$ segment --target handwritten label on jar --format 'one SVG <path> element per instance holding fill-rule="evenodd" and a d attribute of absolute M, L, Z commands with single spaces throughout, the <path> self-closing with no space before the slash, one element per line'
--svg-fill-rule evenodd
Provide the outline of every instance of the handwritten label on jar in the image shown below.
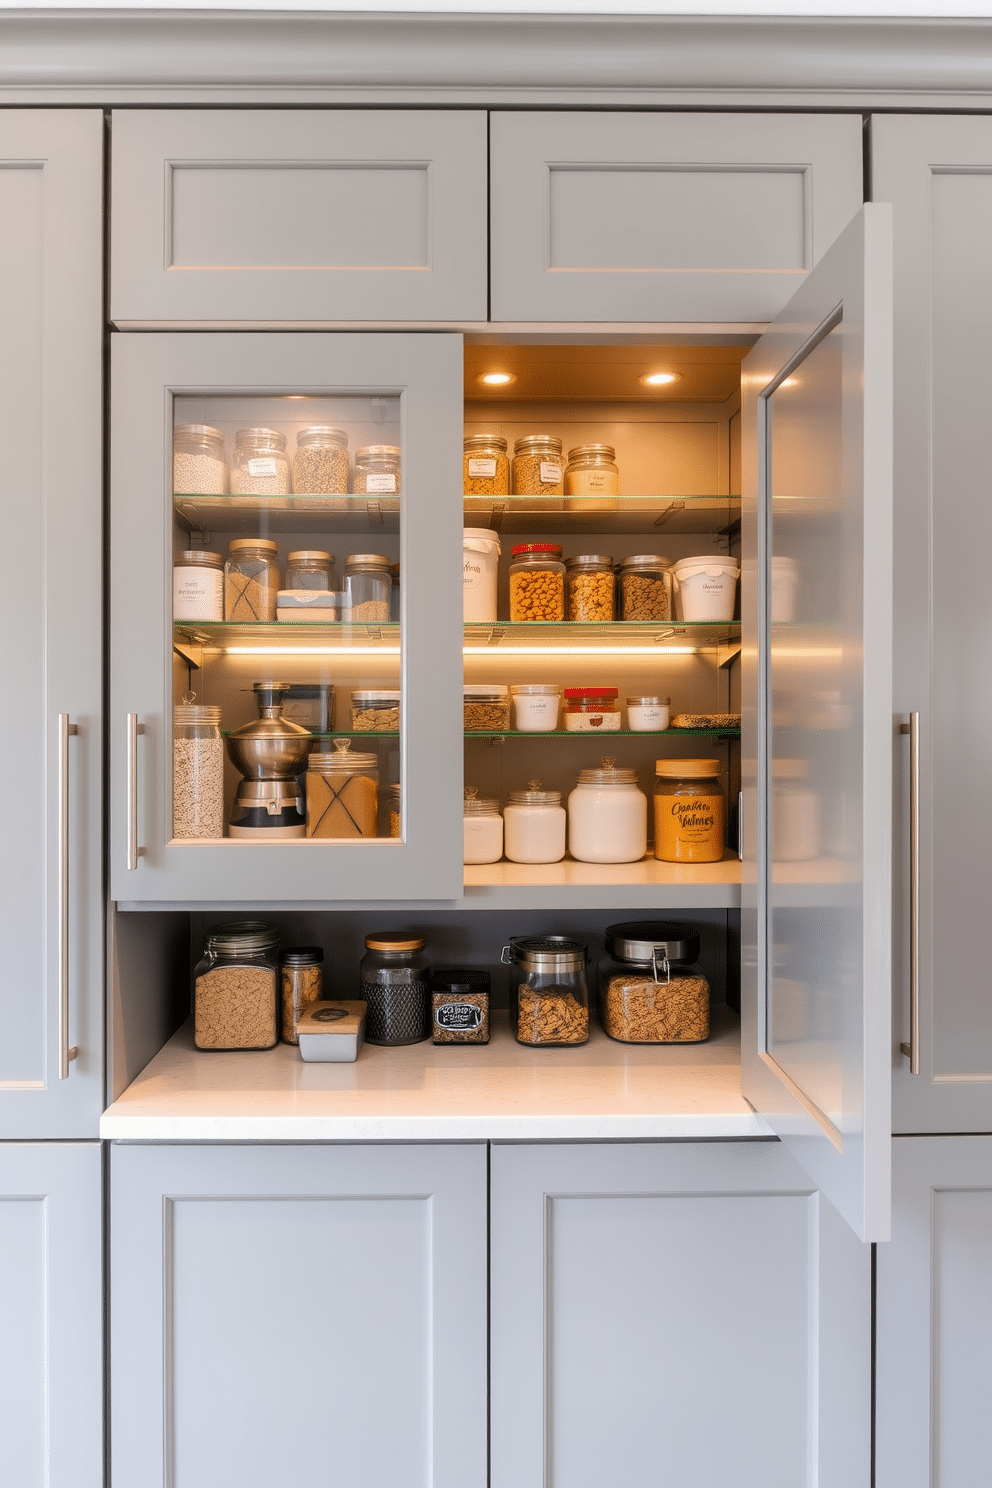
<path fill-rule="evenodd" d="M 395 473 L 381 474 L 370 473 L 366 475 L 365 482 L 366 493 L 397 493 L 397 482 Z"/>
<path fill-rule="evenodd" d="M 434 1022 L 438 1028 L 463 1032 L 477 1031 L 482 1025 L 482 1011 L 480 1006 L 461 1002 L 452 1002 L 434 1007 Z"/>
<path fill-rule="evenodd" d="M 463 564 L 463 584 L 466 589 L 478 587 L 482 580 L 482 567 L 478 562 L 465 558 Z"/>
<path fill-rule="evenodd" d="M 279 471 L 276 459 L 272 457 L 254 457 L 249 459 L 247 463 L 248 473 L 251 478 L 276 477 Z"/>
<path fill-rule="evenodd" d="M 555 462 L 541 461 L 539 469 L 540 481 L 544 483 L 556 484 L 560 482 L 562 478 L 562 470 L 560 464 Z"/>
<path fill-rule="evenodd" d="M 674 794 L 656 794 L 655 799 L 655 856 L 662 861 L 719 861 L 723 856 L 724 806 L 722 791 L 717 790 L 686 791 Z"/>
<path fill-rule="evenodd" d="M 468 462 L 468 473 L 471 478 L 495 478 L 497 471 L 497 462 L 495 458 L 470 458 Z"/>

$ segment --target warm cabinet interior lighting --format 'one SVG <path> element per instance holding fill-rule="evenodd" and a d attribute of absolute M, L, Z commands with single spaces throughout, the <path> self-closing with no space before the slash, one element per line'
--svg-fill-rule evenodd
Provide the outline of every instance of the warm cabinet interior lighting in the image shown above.
<path fill-rule="evenodd" d="M 489 373 L 482 374 L 479 378 L 480 383 L 493 387 L 509 385 L 517 380 L 515 375 L 510 373 L 494 371 Z"/>
<path fill-rule="evenodd" d="M 262 645 L 228 646 L 224 648 L 224 654 L 232 656 L 298 656 L 337 655 L 400 655 L 400 647 L 377 644 L 338 646 L 296 646 Z"/>
<path fill-rule="evenodd" d="M 643 385 L 650 387 L 655 387 L 669 385 L 679 380 L 679 374 L 668 372 L 655 372 L 640 376 L 638 380 Z"/>
<path fill-rule="evenodd" d="M 699 648 L 685 645 L 571 645 L 557 647 L 538 644 L 533 646 L 519 645 L 506 645 L 497 642 L 491 645 L 465 645 L 462 653 L 466 655 L 545 655 L 549 656 L 602 655 L 696 655 Z"/>

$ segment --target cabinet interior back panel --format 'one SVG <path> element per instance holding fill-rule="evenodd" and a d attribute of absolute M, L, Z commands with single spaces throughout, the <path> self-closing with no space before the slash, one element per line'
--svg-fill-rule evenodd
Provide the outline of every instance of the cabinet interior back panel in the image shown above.
<path fill-rule="evenodd" d="M 46 1347 L 46 1218 L 44 1197 L 5 1197 L 0 1200 L 0 1254 L 4 1259 L 0 1278 L 0 1482 L 23 1488 L 48 1488 L 46 1439 L 48 1431 Z"/>

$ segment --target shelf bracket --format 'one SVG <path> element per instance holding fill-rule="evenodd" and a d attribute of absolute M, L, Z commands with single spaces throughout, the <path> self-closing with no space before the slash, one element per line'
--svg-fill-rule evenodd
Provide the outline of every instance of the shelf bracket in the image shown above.
<path fill-rule="evenodd" d="M 490 629 L 487 639 L 487 644 L 492 645 L 497 645 L 503 640 L 505 633 L 504 628 L 500 626 L 495 626 Z"/>
<path fill-rule="evenodd" d="M 173 646 L 174 651 L 186 664 L 195 669 L 202 668 L 203 647 L 190 640 L 182 639 L 174 639 Z"/>
<path fill-rule="evenodd" d="M 668 504 L 660 514 L 656 518 L 653 525 L 657 527 L 663 526 L 671 516 L 680 511 L 684 510 L 686 504 L 684 500 L 674 500 Z"/>
<path fill-rule="evenodd" d="M 501 502 L 493 502 L 489 516 L 488 524 L 491 529 L 497 531 L 501 531 L 503 518 L 505 514 L 505 503 Z"/>
<path fill-rule="evenodd" d="M 382 632 L 380 627 L 376 625 L 371 625 L 366 627 L 367 638 L 374 643 L 381 644 L 383 640 Z"/>
<path fill-rule="evenodd" d="M 717 646 L 718 665 L 719 669 L 727 669 L 742 653 L 742 643 L 738 640 L 722 643 Z"/>
<path fill-rule="evenodd" d="M 381 505 L 378 501 L 366 501 L 366 512 L 370 528 L 375 527 L 381 528 L 383 525 L 383 519 Z"/>

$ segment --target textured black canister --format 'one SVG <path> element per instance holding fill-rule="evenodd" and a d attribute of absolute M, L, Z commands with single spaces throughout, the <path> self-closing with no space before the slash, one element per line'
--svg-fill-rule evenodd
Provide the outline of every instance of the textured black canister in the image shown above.
<path fill-rule="evenodd" d="M 406 932 L 384 932 L 370 935 L 365 938 L 366 952 L 360 967 L 360 996 L 367 1004 L 365 1039 L 368 1043 L 397 1046 L 422 1041 L 430 1036 L 429 975 L 423 953 L 425 938 Z"/>

